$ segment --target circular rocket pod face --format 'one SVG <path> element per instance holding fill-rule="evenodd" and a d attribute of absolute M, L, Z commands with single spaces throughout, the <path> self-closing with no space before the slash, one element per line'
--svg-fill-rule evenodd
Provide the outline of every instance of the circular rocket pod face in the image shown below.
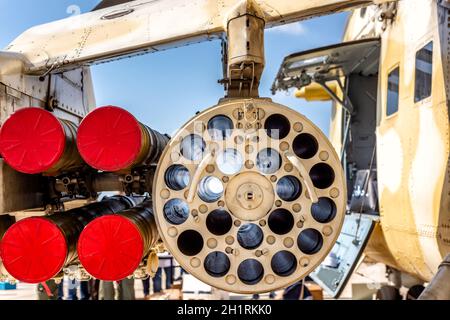
<path fill-rule="evenodd" d="M 29 108 L 20 109 L 10 116 L 2 126 L 0 130 L 0 153 L 5 160 L 13 169 L 26 174 L 38 174 L 46 172 L 56 165 L 63 155 L 66 143 L 66 138 L 63 126 L 57 118 L 51 113 L 43 109 L 33 107 Z"/>
<path fill-rule="evenodd" d="M 97 108 L 85 117 L 78 130 L 77 143 L 78 149 L 82 157 L 89 165 L 98 170 L 114 172 L 129 168 L 137 159 L 140 153 L 143 142 L 143 138 L 141 125 L 134 116 L 127 111 L 118 107 L 112 106 Z"/>
<path fill-rule="evenodd" d="M 44 282 L 56 276 L 62 269 L 66 260 L 68 252 L 66 240 L 60 229 L 52 222 L 44 218 L 28 218 L 18 222 L 9 228 L 2 240 L 0 246 L 0 255 L 4 266 L 10 275 L 16 279 L 23 282 L 32 284 Z"/>
<path fill-rule="evenodd" d="M 117 215 L 108 215 L 99 218 L 88 224 L 81 234 L 78 243 L 78 256 L 81 263 L 88 273 L 97 279 L 108 281 L 116 281 L 121 280 L 133 274 L 141 262 L 144 248 L 143 240 L 138 228 L 131 221 L 124 217 Z"/>
<path fill-rule="evenodd" d="M 238 99 L 228 101 L 199 114 L 185 125 L 172 139 L 162 156 L 157 170 L 153 188 L 155 214 L 160 234 L 166 247 L 186 270 L 202 281 L 223 290 L 241 293 L 267 292 L 286 287 L 305 277 L 323 261 L 335 243 L 344 219 L 346 194 L 343 174 L 339 159 L 330 143 L 320 130 L 302 115 L 290 109 L 263 99 Z M 316 204 L 310 199 L 321 199 Z"/>

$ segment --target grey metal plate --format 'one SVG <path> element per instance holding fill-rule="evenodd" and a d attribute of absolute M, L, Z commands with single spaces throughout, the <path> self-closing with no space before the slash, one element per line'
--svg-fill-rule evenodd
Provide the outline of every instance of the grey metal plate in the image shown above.
<path fill-rule="evenodd" d="M 339 237 L 329 256 L 325 260 L 310 276 L 314 281 L 318 284 L 331 296 L 335 298 L 339 297 L 358 263 L 372 232 L 375 222 L 372 216 L 356 214 L 346 216 L 343 228 Z"/>
<path fill-rule="evenodd" d="M 347 42 L 293 54 L 286 57 L 282 64 L 272 87 L 272 92 L 274 93 L 279 90 L 287 90 L 293 87 L 299 88 L 310 83 L 303 81 L 305 75 L 315 81 L 325 81 L 334 80 L 337 78 L 350 75 L 352 73 L 367 75 L 373 74 L 378 72 L 378 64 L 381 44 L 379 38 L 371 38 L 360 40 Z"/>

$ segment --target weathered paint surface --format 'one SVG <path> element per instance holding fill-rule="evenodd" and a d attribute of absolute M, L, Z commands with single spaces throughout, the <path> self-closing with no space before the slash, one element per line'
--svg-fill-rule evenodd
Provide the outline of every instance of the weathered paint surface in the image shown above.
<path fill-rule="evenodd" d="M 77 64 L 94 63 L 127 55 L 159 51 L 173 47 L 220 37 L 225 30 L 229 14 L 242 0 L 198 0 L 194 1 L 180 0 L 138 0 L 31 28 L 11 43 L 5 50 L 23 54 L 30 64 L 27 72 L 38 72 L 46 68 L 54 67 L 59 68 L 64 66 L 73 68 Z M 387 2 L 384 0 L 315 0 L 301 1 L 279 0 L 258 0 L 256 2 L 264 12 L 268 27 L 346 9 L 366 4 Z"/>
<path fill-rule="evenodd" d="M 371 257 L 428 281 L 432 278 L 444 256 L 450 252 L 449 167 L 449 129 L 448 98 L 446 88 L 448 88 L 448 56 L 449 10 L 438 5 L 439 1 L 433 0 L 409 0 L 398 3 L 396 18 L 382 29 L 382 22 L 370 20 L 371 16 L 377 17 L 377 8 L 369 8 L 364 15 L 360 10 L 355 11 L 350 18 L 344 40 L 351 40 L 380 35 L 382 42 L 382 48 L 380 60 L 377 116 L 377 155 L 381 232 L 376 232 L 366 253 Z M 416 52 L 433 40 L 433 71 L 431 96 L 419 102 L 414 103 L 415 71 Z M 387 79 L 389 72 L 399 65 L 400 69 L 399 112 L 386 117 Z M 332 122 L 332 141 L 339 141 L 339 117 L 340 109 L 336 109 L 336 120 Z"/>

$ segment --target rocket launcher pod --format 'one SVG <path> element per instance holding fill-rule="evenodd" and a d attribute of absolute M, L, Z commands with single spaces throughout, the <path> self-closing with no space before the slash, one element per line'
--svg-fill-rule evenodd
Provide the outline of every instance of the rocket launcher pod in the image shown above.
<path fill-rule="evenodd" d="M 77 252 L 76 248 L 78 239 L 85 226 L 96 218 L 106 214 L 116 213 L 131 208 L 134 204 L 130 198 L 119 196 L 115 196 L 100 202 L 93 203 L 81 208 L 74 209 L 63 213 L 45 217 L 36 217 L 24 219 L 11 226 L 5 234 L 0 245 L 0 255 L 4 265 L 9 274 L 18 280 L 28 283 L 37 283 L 44 282 L 54 277 L 64 268 L 77 260 Z"/>
<path fill-rule="evenodd" d="M 96 219 L 85 228 L 80 237 L 78 244 L 78 253 L 79 259 L 86 271 L 94 277 L 101 280 L 108 281 L 118 281 L 123 279 L 132 274 L 139 266 L 144 257 L 157 242 L 160 238 L 157 229 L 157 227 L 153 213 L 151 201 L 147 201 L 136 207 L 117 214 L 105 216 Z"/>
<path fill-rule="evenodd" d="M 153 190 L 154 210 L 159 232 L 165 246 L 186 271 L 203 282 L 222 290 L 241 293 L 258 293 L 274 291 L 288 286 L 302 279 L 312 271 L 325 259 L 337 240 L 345 216 L 347 199 L 345 180 L 340 160 L 329 140 L 312 122 L 296 111 L 264 99 L 244 99 L 223 100 L 216 106 L 196 115 L 174 135 L 160 159 L 155 175 Z"/>
<path fill-rule="evenodd" d="M 114 106 L 108 106 L 99 108 L 91 112 L 82 122 L 78 131 L 78 138 L 77 140 L 78 148 L 83 159 L 91 166 L 96 169 L 104 171 L 113 172 L 125 170 L 142 165 L 148 165 L 157 163 L 169 139 L 168 137 L 157 132 L 138 122 L 135 117 L 125 110 Z"/>
<path fill-rule="evenodd" d="M 82 164 L 82 160 L 77 150 L 76 143 L 77 125 L 67 120 L 59 119 L 53 114 L 41 108 L 30 107 L 18 110 L 8 118 L 1 128 L 0 133 L 0 151 L 7 164 L 17 171 L 27 174 L 41 174 L 54 175 L 62 171 L 74 169 Z"/>

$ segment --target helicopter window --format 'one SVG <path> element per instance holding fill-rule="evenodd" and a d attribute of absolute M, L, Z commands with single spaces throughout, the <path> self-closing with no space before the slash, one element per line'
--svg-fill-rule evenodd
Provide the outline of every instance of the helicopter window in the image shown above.
<path fill-rule="evenodd" d="M 415 96 L 414 101 L 418 102 L 430 96 L 431 96 L 432 82 L 432 68 L 433 46 L 433 42 L 429 42 L 426 46 L 419 50 L 416 54 L 416 62 L 415 73 L 416 71 L 415 80 Z"/>
<path fill-rule="evenodd" d="M 388 78 L 388 91 L 387 96 L 386 115 L 389 116 L 397 112 L 399 107 L 399 67 L 397 67 L 389 73 Z"/>
<path fill-rule="evenodd" d="M 368 8 L 364 7 L 362 9 L 361 7 L 360 13 L 360 17 L 363 18 L 365 17 L 367 10 L 367 9 Z"/>

